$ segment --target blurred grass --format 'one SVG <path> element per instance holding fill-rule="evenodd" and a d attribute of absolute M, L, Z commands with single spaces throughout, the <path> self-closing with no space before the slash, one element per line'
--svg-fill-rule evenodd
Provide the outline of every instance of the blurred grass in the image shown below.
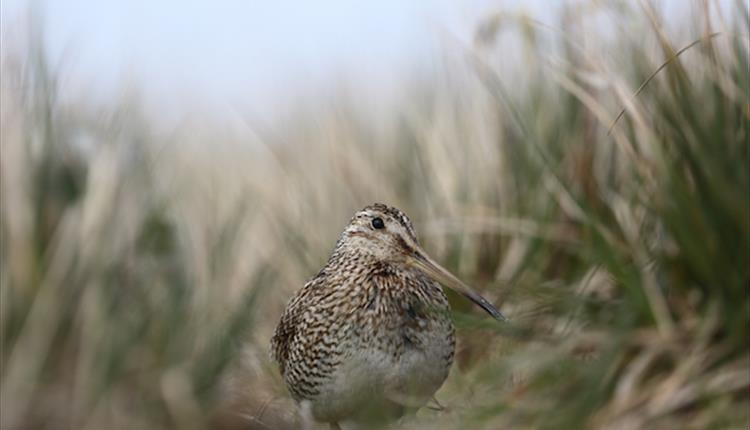
<path fill-rule="evenodd" d="M 748 7 L 737 1 L 732 17 L 686 22 L 683 37 L 665 34 L 661 17 L 648 3 L 584 2 L 565 13 L 559 30 L 507 12 L 486 17 L 471 47 L 455 40 L 439 69 L 406 82 L 402 102 L 380 117 L 352 96 L 316 101 L 266 125 L 247 119 L 247 129 L 229 131 L 187 123 L 165 134 L 136 97 L 125 97 L 104 109 L 85 99 L 61 98 L 59 72 L 45 63 L 40 29 L 32 27 L 29 40 L 2 54 L 2 222 L 0 282 L 2 428 L 198 428 L 205 427 L 296 428 L 295 412 L 266 353 L 267 341 L 289 296 L 323 264 L 340 231 L 355 210 L 376 200 L 392 203 L 409 213 L 430 253 L 498 303 L 514 322 L 501 326 L 490 323 L 458 298 L 451 296 L 459 329 L 458 363 L 437 398 L 447 407 L 439 413 L 426 408 L 398 425 L 404 428 L 746 428 L 750 423 L 750 77 Z M 523 35 L 522 79 L 507 79 L 500 40 L 508 32 Z M 587 28 L 586 15 L 606 15 L 617 23 L 606 30 Z M 695 3 L 715 16 L 713 2 Z"/>

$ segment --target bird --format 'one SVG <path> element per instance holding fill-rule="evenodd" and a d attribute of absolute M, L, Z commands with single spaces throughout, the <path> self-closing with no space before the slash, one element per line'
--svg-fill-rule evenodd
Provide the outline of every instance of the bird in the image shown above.
<path fill-rule="evenodd" d="M 447 378 L 455 353 L 455 330 L 450 314 L 450 306 L 442 286 L 449 287 L 476 304 L 498 321 L 508 321 L 496 307 L 436 262 L 422 249 L 411 221 L 400 209 L 376 202 L 356 212 L 340 236 L 326 264 L 289 300 L 271 339 L 271 356 L 277 364 L 288 391 L 300 407 L 303 417 L 322 423 L 328 423 L 331 429 L 341 429 L 340 425 L 358 424 L 382 416 L 397 417 L 409 410 L 415 410 L 427 403 Z"/>

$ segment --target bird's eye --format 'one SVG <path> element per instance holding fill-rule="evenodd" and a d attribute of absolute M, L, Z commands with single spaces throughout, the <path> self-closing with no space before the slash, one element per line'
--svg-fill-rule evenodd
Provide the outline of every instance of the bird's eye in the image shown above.
<path fill-rule="evenodd" d="M 374 229 L 381 229 L 385 227 L 385 225 L 383 219 L 379 217 L 375 217 L 377 218 L 373 218 L 371 223 Z"/>

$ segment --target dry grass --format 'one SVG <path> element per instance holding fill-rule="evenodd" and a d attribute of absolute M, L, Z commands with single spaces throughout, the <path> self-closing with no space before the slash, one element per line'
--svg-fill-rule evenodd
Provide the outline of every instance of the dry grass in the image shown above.
<path fill-rule="evenodd" d="M 500 326 L 489 322 L 457 297 L 452 297 L 460 338 L 458 362 L 438 396 L 444 411 L 424 410 L 398 424 L 403 428 L 746 428 L 750 422 L 750 267 L 750 82 L 748 9 L 738 1 L 732 17 L 687 25 L 685 43 L 675 43 L 661 31 L 660 18 L 646 3 L 633 7 L 617 2 L 593 2 L 567 15 L 559 31 L 521 17 L 491 16 L 481 27 L 474 46 L 448 45 L 444 68 L 404 84 L 403 100 L 385 115 L 374 115 L 354 96 L 319 101 L 266 125 L 251 121 L 230 130 L 186 124 L 164 134 L 134 99 L 124 99 L 103 110 L 84 100 L 61 100 L 56 75 L 45 63 L 35 38 L 15 54 L 4 48 L 2 62 L 2 256 L 0 302 L 2 329 L 2 428 L 198 428 L 203 427 L 296 428 L 294 410 L 266 353 L 268 339 L 288 297 L 323 264 L 340 230 L 354 211 L 376 200 L 394 204 L 409 213 L 430 253 L 501 306 L 513 323 Z M 496 37 L 508 28 L 524 36 L 524 79 L 508 83 Z M 584 23 L 588 13 L 606 13 L 618 18 L 609 35 L 595 42 Z M 696 39 L 696 46 L 675 55 Z"/>

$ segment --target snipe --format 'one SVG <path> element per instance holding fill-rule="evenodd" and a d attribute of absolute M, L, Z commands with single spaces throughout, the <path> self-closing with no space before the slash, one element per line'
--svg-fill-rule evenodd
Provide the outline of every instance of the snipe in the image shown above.
<path fill-rule="evenodd" d="M 328 262 L 288 303 L 271 341 L 272 354 L 294 399 L 302 406 L 303 413 L 337 428 L 339 422 L 363 420 L 367 411 L 398 413 L 405 408 L 419 408 L 429 400 L 446 379 L 454 357 L 455 344 L 454 329 L 449 313 L 450 307 L 440 284 L 453 289 L 478 305 L 498 320 L 506 320 L 494 306 L 429 257 L 420 246 L 412 224 L 406 215 L 398 209 L 381 204 L 373 204 L 356 213 L 340 237 Z"/>

